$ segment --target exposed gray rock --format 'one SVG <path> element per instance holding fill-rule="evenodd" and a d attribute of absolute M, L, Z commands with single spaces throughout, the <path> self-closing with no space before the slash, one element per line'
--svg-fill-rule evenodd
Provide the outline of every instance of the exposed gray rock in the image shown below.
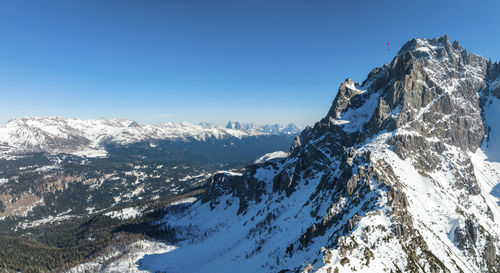
<path fill-rule="evenodd" d="M 341 85 L 339 89 L 336 97 L 328 114 L 328 116 L 331 116 L 335 118 L 339 118 L 341 112 L 345 110 L 350 104 L 350 101 L 352 98 L 361 93 L 357 89 L 353 88 L 357 83 L 353 82 L 350 78 L 344 81 Z"/>
<path fill-rule="evenodd" d="M 437 155 L 441 154 L 445 151 L 445 147 L 442 142 L 437 142 L 429 143 L 424 137 L 416 135 L 396 135 L 388 141 L 388 144 L 393 146 L 393 150 L 397 155 L 403 159 L 408 158 L 412 158 L 416 161 L 413 162 L 420 168 L 426 171 L 432 171 L 437 168 L 441 161 Z M 431 153 L 435 151 L 435 154 Z"/>
<path fill-rule="evenodd" d="M 484 259 L 487 266 L 489 272 L 500 272 L 500 258 L 496 253 L 496 248 L 491 238 L 488 238 L 488 239 L 484 248 L 483 255 L 483 259 Z"/>
<path fill-rule="evenodd" d="M 478 233 L 477 228 L 474 223 L 471 219 L 466 219 L 464 227 L 457 227 L 454 231 L 455 237 L 455 241 L 458 247 L 462 250 L 467 251 L 471 255 L 475 255 L 475 250 L 476 242 L 478 237 Z"/>
<path fill-rule="evenodd" d="M 234 197 L 239 199 L 239 205 L 238 214 L 245 213 L 248 207 L 248 203 L 251 201 L 259 201 L 263 193 L 265 193 L 265 184 L 262 182 L 255 179 L 251 175 L 254 170 L 250 169 L 246 174 L 241 176 L 224 173 L 218 173 L 212 177 L 205 193 L 202 198 L 203 203 L 209 202 L 212 208 L 219 204 L 220 197 L 226 195 L 231 195 Z"/>

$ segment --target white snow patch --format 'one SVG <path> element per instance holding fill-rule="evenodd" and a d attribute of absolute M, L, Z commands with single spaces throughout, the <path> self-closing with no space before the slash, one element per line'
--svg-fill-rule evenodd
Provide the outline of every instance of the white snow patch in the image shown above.
<path fill-rule="evenodd" d="M 494 219 L 497 224 L 500 224 L 500 163 L 487 161 L 487 157 L 481 149 L 479 149 L 474 153 L 469 154 L 474 167 L 474 171 L 482 194 L 487 204 L 491 210 L 494 216 Z"/>
<path fill-rule="evenodd" d="M 242 176 L 243 174 L 241 173 L 229 171 L 219 171 L 215 173 L 220 174 L 222 174 L 230 176 Z"/>
<path fill-rule="evenodd" d="M 132 207 L 128 207 L 130 208 L 125 208 L 117 211 L 113 211 L 103 214 L 110 217 L 119 219 L 124 220 L 135 218 L 142 215 L 142 213 L 138 208 Z"/>
<path fill-rule="evenodd" d="M 72 211 L 68 209 L 68 211 L 61 213 L 56 216 L 50 216 L 37 220 L 27 222 L 23 222 L 17 225 L 15 229 L 16 231 L 19 229 L 24 229 L 36 227 L 44 224 L 53 223 L 57 223 L 74 217 L 76 216 L 70 215 L 67 214 Z"/>
<path fill-rule="evenodd" d="M 200 173 L 202 174 L 191 176 L 192 175 L 188 175 L 185 177 L 178 180 L 181 182 L 185 182 L 190 180 L 202 178 L 208 176 L 208 174 L 204 173 Z"/>
<path fill-rule="evenodd" d="M 0 178 L 0 185 L 7 183 L 9 180 L 6 178 Z"/>
<path fill-rule="evenodd" d="M 263 163 L 273 159 L 279 158 L 283 158 L 288 156 L 289 155 L 287 152 L 281 151 L 278 151 L 274 152 L 268 153 L 258 158 L 254 163 L 255 164 Z"/>
<path fill-rule="evenodd" d="M 193 197 L 188 197 L 190 198 L 180 199 L 182 200 L 177 200 L 169 204 L 169 206 L 173 206 L 181 204 L 187 204 L 194 203 L 197 199 Z"/>

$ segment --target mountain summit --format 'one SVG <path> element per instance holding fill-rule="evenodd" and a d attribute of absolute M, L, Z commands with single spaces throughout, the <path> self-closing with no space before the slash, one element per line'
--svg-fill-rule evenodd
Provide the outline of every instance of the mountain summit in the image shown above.
<path fill-rule="evenodd" d="M 450 43 L 448 36 L 431 39 L 413 39 L 404 45 L 389 65 L 373 69 L 361 84 L 348 79 L 342 83 L 327 115 L 312 127 L 308 127 L 295 139 L 288 156 L 275 158 L 252 165 L 240 173 L 220 173 L 212 177 L 210 185 L 201 199 L 183 210 L 171 210 L 159 223 L 164 230 L 176 231 L 176 249 L 167 253 L 146 256 L 138 262 L 143 269 L 175 272 L 500 272 L 500 162 L 500 123 L 497 119 L 500 113 L 500 65 L 468 52 L 456 42 Z"/>

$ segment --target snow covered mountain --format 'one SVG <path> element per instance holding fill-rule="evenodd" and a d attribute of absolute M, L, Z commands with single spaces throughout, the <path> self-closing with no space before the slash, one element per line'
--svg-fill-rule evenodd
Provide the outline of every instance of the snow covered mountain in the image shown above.
<path fill-rule="evenodd" d="M 225 128 L 230 129 L 242 130 L 246 132 L 254 134 L 256 133 L 279 134 L 299 134 L 302 128 L 295 124 L 291 123 L 285 126 L 277 124 L 267 125 L 258 125 L 251 123 L 241 123 L 237 121 L 229 121 Z"/>
<path fill-rule="evenodd" d="M 175 246 L 165 253 L 148 255 L 138 261 L 139 270 L 168 272 L 500 272 L 500 153 L 500 65 L 468 52 L 456 42 L 452 43 L 445 36 L 432 39 L 413 39 L 404 45 L 389 65 L 373 69 L 361 85 L 349 79 L 342 83 L 328 114 L 312 128 L 306 128 L 296 139 L 289 153 L 264 158 L 240 173 L 220 173 L 215 175 L 202 198 L 185 209 L 165 209 L 166 216 L 154 223 L 161 225 L 161 230 L 176 231 Z"/>
<path fill-rule="evenodd" d="M 167 123 L 157 126 L 146 124 L 142 124 L 129 120 L 104 119 L 94 120 L 85 120 L 62 118 L 26 118 L 14 119 L 0 126 L 0 157 L 7 158 L 14 155 L 29 152 L 69 153 L 91 157 L 107 155 L 103 145 L 112 143 L 121 145 L 150 140 L 176 139 L 185 140 L 191 139 L 202 140 L 209 138 L 221 139 L 231 137 L 239 138 L 258 135 L 278 134 L 299 133 L 298 128 L 294 131 L 287 127 L 282 130 L 268 130 L 258 127 L 253 127 L 249 130 L 211 126 L 205 124 L 195 125 L 188 122 L 176 123 Z"/>

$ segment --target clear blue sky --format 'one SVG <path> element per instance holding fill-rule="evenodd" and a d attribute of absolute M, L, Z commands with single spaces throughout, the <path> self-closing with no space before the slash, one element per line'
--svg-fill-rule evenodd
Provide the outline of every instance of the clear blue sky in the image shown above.
<path fill-rule="evenodd" d="M 56 116 L 82 118 L 130 118 L 141 122 L 156 123 L 187 120 L 193 122 L 207 121 L 224 124 L 228 119 L 260 123 L 285 123 L 312 124 L 326 114 L 342 80 L 349 77 L 361 82 L 373 67 L 388 63 L 400 46 L 413 37 L 431 37 L 448 34 L 451 40 L 457 40 L 471 52 L 500 61 L 500 1 L 334 1 L 210 0 L 130 1 L 126 0 L 46 1 L 0 0 L 0 123 L 16 117 L 33 116 Z M 387 42 L 391 42 L 391 54 L 386 51 Z"/>

